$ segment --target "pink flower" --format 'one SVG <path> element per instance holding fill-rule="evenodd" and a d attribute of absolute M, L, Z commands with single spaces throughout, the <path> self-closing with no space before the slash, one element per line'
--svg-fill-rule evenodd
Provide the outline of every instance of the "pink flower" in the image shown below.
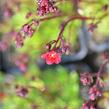
<path fill-rule="evenodd" d="M 38 13 L 40 16 L 44 15 L 48 13 L 51 13 L 56 12 L 57 9 L 54 5 L 53 7 L 53 3 L 49 0 L 38 0 Z"/>
<path fill-rule="evenodd" d="M 52 50 L 52 51 L 46 53 L 41 56 L 41 58 L 45 59 L 45 60 L 48 65 L 55 64 L 59 64 L 61 61 L 61 54 L 56 52 L 57 51 Z"/>
<path fill-rule="evenodd" d="M 89 30 L 89 32 L 93 32 L 97 27 L 97 24 L 90 23 L 92 24 L 89 24 L 88 32 Z"/>
<path fill-rule="evenodd" d="M 22 31 L 25 35 L 26 36 L 30 36 L 31 37 L 35 31 L 32 26 L 34 26 L 32 24 L 28 25 L 30 24 L 27 24 L 23 25 L 21 32 Z"/>
<path fill-rule="evenodd" d="M 3 15 L 5 18 L 9 18 L 13 16 L 14 14 L 12 7 L 10 7 L 6 2 L 3 7 Z"/>
<path fill-rule="evenodd" d="M 24 44 L 24 37 L 19 33 L 17 34 L 16 35 L 14 39 L 17 46 L 18 47 L 22 47 Z"/>
<path fill-rule="evenodd" d="M 89 93 L 89 99 L 93 101 L 94 100 L 99 97 L 103 95 L 102 94 L 101 91 L 96 87 L 98 86 L 94 86 L 90 88 Z"/>
<path fill-rule="evenodd" d="M 1 41 L 0 44 L 0 51 L 6 51 L 8 48 L 8 43 L 3 41 Z"/>
<path fill-rule="evenodd" d="M 82 109 L 96 109 L 94 105 L 92 104 L 90 103 L 92 102 L 86 101 L 84 104 L 83 102 Z"/>
<path fill-rule="evenodd" d="M 82 84 L 86 86 L 87 85 L 91 85 L 89 84 L 93 83 L 93 78 L 91 74 L 87 72 L 84 73 L 80 75 L 80 80 Z"/>
<path fill-rule="evenodd" d="M 17 57 L 16 61 L 15 59 L 15 64 L 19 67 L 22 72 L 26 72 L 27 70 L 28 63 L 29 61 L 29 57 L 25 54 L 20 55 L 22 56 Z"/>

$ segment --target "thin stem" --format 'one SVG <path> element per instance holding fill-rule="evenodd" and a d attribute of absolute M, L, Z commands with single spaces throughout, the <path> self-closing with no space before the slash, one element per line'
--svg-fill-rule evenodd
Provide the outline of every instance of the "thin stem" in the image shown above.
<path fill-rule="evenodd" d="M 55 15 L 48 17 L 41 18 L 37 21 L 43 21 L 53 19 L 58 17 L 62 17 L 66 15 L 64 14 L 58 14 L 56 15 Z"/>
<path fill-rule="evenodd" d="M 64 30 L 65 30 L 65 28 L 69 22 L 73 20 L 78 20 L 76 19 L 81 20 L 92 20 L 96 18 L 83 16 L 78 15 L 80 16 L 73 16 L 71 17 L 66 21 L 62 24 L 62 27 L 59 33 L 58 37 L 56 41 L 56 43 L 54 47 L 55 48 L 59 40 L 62 38 Z"/>
<path fill-rule="evenodd" d="M 100 67 L 99 72 L 98 70 L 97 77 L 96 83 L 98 86 L 99 81 L 99 77 L 100 77 L 103 70 L 106 64 L 109 63 L 109 60 L 106 60 Z"/>
<path fill-rule="evenodd" d="M 35 18 L 34 18 L 30 20 L 25 24 L 27 24 L 31 23 L 31 22 L 36 20 L 36 21 L 40 22 L 53 19 L 56 18 L 66 16 L 66 14 L 59 13 L 57 14 L 52 16 L 40 18 L 39 19 Z"/>
<path fill-rule="evenodd" d="M 96 23 L 97 26 L 101 21 L 103 19 L 109 14 L 107 13 L 106 13 L 102 15 Z"/>

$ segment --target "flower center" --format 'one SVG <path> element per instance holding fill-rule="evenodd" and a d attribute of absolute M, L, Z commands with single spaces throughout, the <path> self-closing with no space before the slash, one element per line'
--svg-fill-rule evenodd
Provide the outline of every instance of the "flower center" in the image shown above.
<path fill-rule="evenodd" d="M 57 53 L 54 53 L 50 55 L 52 56 L 50 57 L 55 58 L 56 54 Z"/>

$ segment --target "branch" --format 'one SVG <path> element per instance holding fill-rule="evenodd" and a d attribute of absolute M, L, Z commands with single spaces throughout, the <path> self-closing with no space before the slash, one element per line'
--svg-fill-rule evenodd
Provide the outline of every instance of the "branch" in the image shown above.
<path fill-rule="evenodd" d="M 101 73 L 102 73 L 105 66 L 105 65 L 109 63 L 109 60 L 106 60 L 100 67 L 99 72 L 98 70 L 97 77 L 96 83 L 98 86 L 100 75 L 101 77 Z"/>
<path fill-rule="evenodd" d="M 81 21 L 86 20 L 92 20 L 96 18 L 83 16 L 77 15 L 79 16 L 71 16 L 69 19 L 62 23 L 62 27 L 57 38 L 54 48 L 55 48 L 59 40 L 62 39 L 63 33 L 65 29 L 65 28 L 70 21 L 75 20 L 83 20 Z"/>
<path fill-rule="evenodd" d="M 87 31 L 86 33 L 87 30 L 85 25 L 83 21 L 81 29 L 79 32 L 79 36 L 80 46 L 81 47 L 79 52 L 68 56 L 67 55 L 63 56 L 62 60 L 64 61 L 62 61 L 63 63 L 68 62 L 72 62 L 82 60 L 88 53 L 88 49 L 87 36 Z"/>

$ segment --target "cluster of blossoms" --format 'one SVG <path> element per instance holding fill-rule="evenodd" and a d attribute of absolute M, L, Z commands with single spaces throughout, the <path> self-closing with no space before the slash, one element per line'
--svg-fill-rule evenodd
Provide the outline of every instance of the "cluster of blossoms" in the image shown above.
<path fill-rule="evenodd" d="M 35 32 L 37 27 L 39 24 L 40 23 L 36 20 L 32 20 L 32 21 L 28 23 L 23 25 L 20 31 L 14 35 L 14 39 L 17 46 L 18 47 L 22 47 L 24 43 L 25 38 L 30 37 L 32 37 L 34 33 Z"/>
<path fill-rule="evenodd" d="M 89 86 L 90 87 L 88 93 L 88 100 L 84 102 L 86 103 L 83 103 L 82 109 L 97 109 L 96 104 L 97 99 L 102 96 L 102 92 L 103 84 L 101 81 L 101 78 L 97 76 L 101 76 L 99 75 L 93 75 L 90 73 L 84 73 L 80 75 L 80 79 L 81 83 L 85 86 Z M 94 77 L 96 80 L 97 81 L 94 81 Z"/>
<path fill-rule="evenodd" d="M 104 84 L 101 77 L 101 73 L 102 73 L 105 66 L 105 65 L 109 63 L 109 53 L 105 52 L 100 56 L 104 59 L 102 60 L 106 60 L 104 62 L 100 67 L 97 73 L 96 74 L 85 72 L 87 73 L 80 74 L 80 79 L 81 83 L 85 86 L 89 86 L 88 96 L 88 100 L 86 101 L 85 102 L 82 107 L 82 109 L 99 109 L 97 107 L 97 103 L 96 105 L 98 98 L 100 98 L 102 95 L 102 89 L 104 86 Z"/>
<path fill-rule="evenodd" d="M 102 94 L 99 88 L 95 85 L 92 87 L 91 87 L 88 94 L 89 94 L 89 99 L 93 101 L 94 99 L 95 101 L 98 97 L 102 96 Z"/>
<path fill-rule="evenodd" d="M 14 39 L 17 46 L 18 47 L 22 47 L 24 43 L 24 39 L 28 37 L 32 37 L 36 30 L 37 26 L 39 26 L 39 24 L 40 18 L 39 20 L 33 19 L 27 23 L 23 25 L 19 32 L 14 35 Z M 39 0 L 37 1 L 38 5 L 37 12 L 39 16 L 42 16 L 46 14 L 53 13 L 57 12 L 57 8 L 55 5 L 54 7 L 55 3 L 53 0 Z M 29 18 L 31 15 L 32 17 L 32 14 L 34 13 L 31 12 L 27 13 L 26 18 Z"/>
<path fill-rule="evenodd" d="M 38 9 L 38 15 L 42 16 L 46 14 L 51 13 L 57 12 L 57 8 L 58 7 L 54 6 L 54 1 L 52 0 L 38 0 L 38 6 L 37 11 Z"/>
<path fill-rule="evenodd" d="M 26 54 L 22 54 L 18 57 L 17 58 L 15 61 L 15 64 L 19 67 L 22 72 L 26 72 L 27 71 L 28 61 L 29 63 L 29 58 Z"/>

